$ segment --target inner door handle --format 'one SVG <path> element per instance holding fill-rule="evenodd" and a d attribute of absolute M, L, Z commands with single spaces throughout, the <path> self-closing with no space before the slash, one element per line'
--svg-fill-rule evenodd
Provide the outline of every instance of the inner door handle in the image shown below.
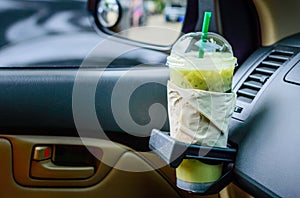
<path fill-rule="evenodd" d="M 94 175 L 95 169 L 93 166 L 87 166 L 67 165 L 58 165 L 53 162 L 52 159 L 53 156 L 56 157 L 56 153 L 52 153 L 52 147 L 50 146 L 35 146 L 34 149 L 32 160 L 31 162 L 30 175 L 32 178 L 41 179 L 86 179 Z"/>
<path fill-rule="evenodd" d="M 54 164 L 51 160 L 52 159 L 46 159 L 48 160 L 36 161 L 32 161 L 31 168 L 31 177 L 35 178 L 44 179 L 85 179 L 90 177 L 94 174 L 94 170 L 95 171 L 93 166 L 62 166 Z"/>

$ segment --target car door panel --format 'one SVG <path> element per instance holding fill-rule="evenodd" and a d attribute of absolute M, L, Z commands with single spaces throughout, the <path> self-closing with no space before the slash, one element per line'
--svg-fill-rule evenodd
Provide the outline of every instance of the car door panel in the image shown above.
<path fill-rule="evenodd" d="M 38 71 L 29 69 L 25 70 L 4 70 L 0 73 L 1 77 L 0 84 L 1 104 L 2 114 L 0 122 L 1 127 L 5 129 L 32 129 L 32 133 L 36 132 L 42 135 L 43 131 L 38 129 L 47 129 L 45 133 L 47 134 L 49 129 L 66 129 L 62 131 L 52 130 L 51 135 L 77 135 L 73 118 L 72 107 L 72 95 L 73 87 L 78 71 L 86 80 L 82 83 L 89 84 L 96 83 L 95 106 L 102 127 L 105 131 L 116 132 L 122 132 L 115 120 L 111 107 L 112 92 L 117 82 L 122 78 L 123 85 L 136 87 L 133 93 L 129 93 L 124 90 L 120 95 L 120 100 L 131 94 L 132 98 L 128 101 L 130 105 L 127 110 L 129 111 L 137 123 L 143 124 L 150 120 L 142 120 L 149 117 L 148 110 L 153 103 L 159 103 L 163 105 L 166 112 L 166 89 L 166 85 L 169 73 L 166 67 L 145 67 L 136 69 L 116 69 L 110 70 L 94 69 L 82 70 L 64 69 L 42 70 Z M 94 136 L 92 125 L 89 129 L 87 128 L 86 136 Z M 141 134 L 149 134 L 151 131 L 140 131 Z M 139 97 L 145 97 L 142 104 Z M 92 74 L 96 78 L 89 78 Z M 168 126 L 164 123 L 164 130 Z M 130 126 L 124 126 L 123 128 L 130 128 Z M 101 82 L 97 82 L 101 77 Z M 147 82 L 150 78 L 152 82 Z M 129 125 L 135 123 L 127 123 Z M 92 130 L 89 134 L 88 130 Z"/>
<path fill-rule="evenodd" d="M 7 195 L 14 197 L 22 195 L 24 197 L 83 197 L 122 197 L 126 196 L 135 197 L 151 197 L 155 196 L 174 197 L 179 197 L 178 193 L 157 171 L 139 172 L 129 172 L 120 170 L 122 167 L 134 164 L 137 167 L 142 166 L 151 169 L 151 165 L 145 161 L 142 157 L 136 154 L 130 149 L 123 146 L 119 147 L 113 148 L 111 143 L 104 143 L 103 140 L 88 139 L 86 141 L 103 151 L 103 158 L 110 158 L 115 165 L 114 168 L 101 165 L 98 171 L 89 179 L 78 180 L 80 179 L 61 180 L 52 178 L 46 179 L 34 179 L 30 177 L 30 160 L 31 152 L 35 145 L 51 144 L 69 144 L 76 145 L 80 144 L 80 138 L 74 138 L 27 136 L 1 136 L 0 141 L 1 161 L 6 163 L 1 163 L 0 168 L 1 176 L 0 197 Z M 155 187 L 155 191 L 151 190 Z"/>

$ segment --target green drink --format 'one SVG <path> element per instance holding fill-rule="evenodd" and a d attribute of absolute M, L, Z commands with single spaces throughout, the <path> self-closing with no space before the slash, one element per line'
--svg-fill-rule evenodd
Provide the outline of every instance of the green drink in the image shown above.
<path fill-rule="evenodd" d="M 231 92 L 232 78 L 235 64 L 235 60 L 229 54 L 223 53 L 225 54 L 220 53 L 216 54 L 211 53 L 207 53 L 204 58 L 210 59 L 210 62 L 203 59 L 198 60 L 198 58 L 194 58 L 195 65 L 190 65 L 188 62 L 184 63 L 178 58 L 169 57 L 168 62 L 170 66 L 170 80 L 179 87 L 186 88 L 200 89 L 202 90 L 218 92 Z M 213 65 L 217 63 L 211 61 L 214 58 L 218 59 L 219 67 Z M 171 66 L 173 62 L 177 62 L 177 67 L 175 66 Z M 178 62 L 181 62 L 182 66 L 178 66 Z M 191 62 L 193 60 L 190 56 Z"/>
<path fill-rule="evenodd" d="M 202 59 L 198 57 L 198 48 L 197 44 L 201 33 L 191 33 L 184 36 L 175 44 L 169 57 L 167 63 L 170 69 L 170 82 L 173 84 L 172 89 L 176 86 L 187 91 L 186 93 L 194 92 L 184 99 L 187 103 L 196 104 L 195 101 L 189 101 L 191 96 L 197 95 L 197 90 L 207 91 L 199 93 L 201 95 L 207 95 L 211 94 L 211 99 L 219 94 L 226 93 L 231 94 L 232 78 L 236 60 L 233 56 L 231 48 L 225 39 L 218 35 L 209 33 L 208 38 L 207 48 Z M 210 120 L 204 116 L 198 117 L 203 120 L 200 123 L 201 127 L 195 124 L 198 118 L 193 115 L 199 113 L 193 110 L 185 109 L 185 104 L 181 105 L 182 110 L 175 113 L 171 110 L 175 108 L 172 105 L 177 103 L 169 100 L 169 113 L 171 137 L 179 141 L 190 144 L 199 144 L 205 146 L 227 147 L 227 134 L 219 139 L 218 130 L 210 126 Z M 185 159 L 176 170 L 177 186 L 180 188 L 191 191 L 196 191 L 203 186 L 215 181 L 222 175 L 222 164 L 207 164 L 198 160 L 190 159 Z M 200 101 L 201 105 L 206 102 L 206 107 L 219 108 L 210 102 L 215 99 L 213 99 L 208 101 Z M 170 92 L 175 92 L 168 89 L 168 98 L 172 97 Z M 177 99 L 185 98 L 185 93 Z M 210 137 L 209 141 L 205 141 L 205 137 Z M 202 97 L 194 97 L 198 100 Z M 184 113 L 191 113 L 185 116 Z M 216 137 L 211 142 L 212 137 Z M 223 124 L 228 125 L 225 121 Z M 206 118 L 207 122 L 203 122 Z M 221 117 L 224 115 L 217 115 Z M 225 126 L 225 132 L 227 133 Z"/>

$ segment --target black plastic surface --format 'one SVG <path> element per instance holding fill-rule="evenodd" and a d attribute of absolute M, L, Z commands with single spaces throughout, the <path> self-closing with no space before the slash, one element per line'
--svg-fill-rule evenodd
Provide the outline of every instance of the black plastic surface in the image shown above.
<path fill-rule="evenodd" d="M 197 184 L 182 181 L 177 178 L 177 186 L 179 186 L 185 190 L 188 190 L 202 195 L 215 194 L 222 190 L 226 186 L 233 180 L 233 172 L 234 162 L 237 151 L 235 148 L 221 148 L 204 146 L 191 144 L 192 145 L 185 144 L 177 141 L 170 137 L 169 133 L 160 131 L 156 129 L 153 129 L 151 135 L 149 143 L 149 147 L 168 164 L 172 167 L 175 168 L 179 166 L 183 159 L 196 159 L 206 163 L 223 163 L 223 168 L 222 175 L 217 181 L 209 183 Z"/>
<path fill-rule="evenodd" d="M 239 146 L 239 150 L 236 161 L 235 170 L 235 178 L 237 184 L 252 194 L 257 197 L 298 197 L 300 193 L 299 184 L 300 186 L 300 171 L 299 167 L 300 161 L 299 147 L 300 137 L 299 131 L 300 125 L 299 119 L 300 109 L 299 103 L 300 99 L 300 87 L 295 84 L 289 83 L 284 80 L 285 76 L 300 59 L 300 53 L 290 60 L 291 61 L 279 69 L 277 74 L 268 82 L 268 84 L 262 92 L 252 108 L 248 118 L 243 122 L 234 119 L 231 124 L 231 130 L 229 136 L 230 140 L 236 142 Z M 277 46 L 288 46 L 289 44 L 294 47 L 298 46 L 300 41 L 293 42 L 300 38 L 298 34 L 293 38 L 289 38 L 277 44 Z M 246 74 L 249 69 L 249 64 L 244 64 L 237 73 L 241 77 Z M 264 55 L 256 54 L 256 57 L 252 57 L 252 61 Z M 263 53 L 267 53 L 269 49 L 265 49 Z"/>
<path fill-rule="evenodd" d="M 298 48 L 279 45 L 277 46 L 272 46 L 272 47 L 259 50 L 255 53 L 249 58 L 250 62 L 248 61 L 242 66 L 246 69 L 241 68 L 236 74 L 235 78 L 240 77 L 238 82 L 233 89 L 238 95 L 236 104 L 236 108 L 234 112 L 233 117 L 239 120 L 243 121 L 247 119 L 259 98 L 263 94 L 264 90 L 268 87 L 268 85 L 278 73 L 282 71 L 289 63 L 293 57 L 297 55 L 300 49 Z M 273 54 L 280 53 L 288 54 L 287 59 L 283 60 L 271 58 Z M 249 91 L 246 91 L 251 94 L 253 90 L 255 97 L 247 96 L 245 97 L 239 92 L 245 89 Z M 266 76 L 259 81 L 251 79 L 250 76 L 253 74 Z M 255 82 L 259 84 L 258 87 L 260 88 L 253 88 L 253 86 L 243 84 L 250 81 Z M 260 69 L 267 71 L 275 71 L 268 74 L 259 70 Z M 254 58 L 258 58 L 254 61 L 253 60 Z M 270 65 L 272 63 L 276 66 Z M 243 100 L 239 98 L 246 98 Z"/>
<path fill-rule="evenodd" d="M 287 74 L 285 77 L 286 82 L 292 83 L 293 84 L 300 85 L 300 62 L 298 62 Z"/>
<path fill-rule="evenodd" d="M 2 132 L 15 133 L 19 130 L 24 130 L 25 133 L 32 133 L 58 135 L 77 135 L 72 106 L 74 99 L 72 95 L 75 80 L 78 73 L 78 69 L 45 69 L 41 70 L 29 69 L 22 70 L 16 69 L 2 69 L 0 73 L 0 125 Z M 166 86 L 169 75 L 169 70 L 165 67 L 149 67 L 131 69 L 127 68 L 113 69 L 107 69 L 103 74 L 103 69 L 86 69 L 81 71 L 81 74 L 85 80 L 83 84 L 93 83 L 95 78 L 99 80 L 95 94 L 95 102 L 94 107 L 96 110 L 99 122 L 104 131 L 119 132 L 125 132 L 122 128 L 127 129 L 138 124 L 142 126 L 147 124 L 152 121 L 149 113 L 149 109 L 152 104 L 159 103 L 166 108 Z M 130 84 L 138 87 L 131 93 L 127 93 L 128 90 L 122 90 L 120 101 L 124 97 L 130 95 L 129 104 L 124 104 L 127 109 L 131 116 L 129 122 L 121 128 L 117 123 L 112 111 L 111 97 L 116 84 L 120 79 L 125 86 Z M 95 136 L 96 132 L 94 126 L 86 125 L 86 136 Z M 140 131 L 141 135 L 146 137 L 150 135 L 151 130 Z M 168 119 L 166 118 L 163 125 L 163 129 L 168 131 Z M 159 128 L 162 127 L 154 123 L 148 127 Z M 166 113 L 167 109 L 160 109 Z"/>
<path fill-rule="evenodd" d="M 194 159 L 203 160 L 207 163 L 234 162 L 237 150 L 233 148 L 225 148 L 211 147 L 191 144 L 187 144 L 179 142 L 170 137 L 170 135 L 166 132 L 162 132 L 156 129 L 153 129 L 151 135 L 149 145 L 150 148 L 156 153 L 168 164 L 172 167 L 175 168 L 179 166 L 183 159 Z"/>

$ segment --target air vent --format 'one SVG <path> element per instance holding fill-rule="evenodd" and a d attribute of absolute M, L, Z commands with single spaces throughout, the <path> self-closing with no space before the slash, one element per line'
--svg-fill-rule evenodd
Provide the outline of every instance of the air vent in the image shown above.
<path fill-rule="evenodd" d="M 275 73 L 277 69 L 281 66 L 288 60 L 292 57 L 294 53 L 289 51 L 274 50 L 259 64 L 258 65 L 247 78 L 237 92 L 238 101 L 239 100 L 247 103 L 251 103 L 254 99 L 263 86 L 271 76 Z"/>

